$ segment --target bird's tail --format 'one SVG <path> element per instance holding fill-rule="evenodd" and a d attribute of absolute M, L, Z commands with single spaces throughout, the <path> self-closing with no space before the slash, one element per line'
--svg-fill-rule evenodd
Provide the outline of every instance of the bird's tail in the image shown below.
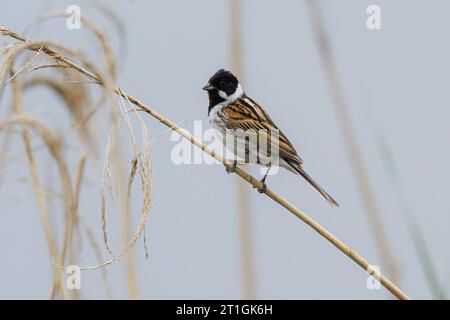
<path fill-rule="evenodd" d="M 297 173 L 301 175 L 321 196 L 332 206 L 336 208 L 340 206 L 337 202 L 337 201 L 332 198 L 322 187 L 311 178 L 301 166 L 292 166 L 293 170 Z"/>

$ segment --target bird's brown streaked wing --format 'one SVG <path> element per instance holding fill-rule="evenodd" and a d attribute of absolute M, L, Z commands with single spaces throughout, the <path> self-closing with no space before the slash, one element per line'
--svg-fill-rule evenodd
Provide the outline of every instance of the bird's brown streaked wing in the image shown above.
<path fill-rule="evenodd" d="M 269 139 L 274 139 L 271 134 L 273 129 L 278 129 L 279 137 L 279 156 L 292 167 L 293 171 L 300 175 L 324 198 L 334 207 L 339 207 L 339 205 L 319 184 L 312 179 L 302 166 L 303 161 L 298 155 L 295 149 L 286 136 L 282 133 L 263 109 L 254 101 L 250 98 L 244 96 L 244 97 L 235 101 L 227 106 L 223 107 L 221 116 L 226 129 L 237 130 L 237 129 L 248 130 L 254 130 L 255 132 L 259 132 L 259 130 L 265 130 Z"/>
<path fill-rule="evenodd" d="M 291 142 L 288 139 L 274 123 L 267 113 L 254 101 L 248 97 L 243 97 L 226 106 L 222 110 L 222 119 L 225 124 L 226 129 L 234 130 L 241 129 L 245 131 L 250 130 L 255 130 L 256 133 L 262 130 L 266 131 L 268 139 L 272 139 L 272 130 L 278 130 L 279 136 L 279 156 L 287 162 L 297 166 L 301 166 L 303 162 L 297 153 Z"/>

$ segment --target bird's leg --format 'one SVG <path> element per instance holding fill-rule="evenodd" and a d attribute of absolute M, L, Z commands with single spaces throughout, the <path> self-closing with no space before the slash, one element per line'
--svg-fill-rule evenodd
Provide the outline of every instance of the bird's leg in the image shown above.
<path fill-rule="evenodd" d="M 258 189 L 258 192 L 261 193 L 265 193 L 267 189 L 267 185 L 265 183 L 267 177 L 269 172 L 270 172 L 271 166 L 269 166 L 267 171 L 266 173 L 260 182 L 262 184 L 262 188 Z"/>
<path fill-rule="evenodd" d="M 239 161 L 235 160 L 233 162 L 233 167 L 231 169 L 227 167 L 226 166 L 226 171 L 228 174 L 233 173 L 235 172 L 238 162 Z"/>

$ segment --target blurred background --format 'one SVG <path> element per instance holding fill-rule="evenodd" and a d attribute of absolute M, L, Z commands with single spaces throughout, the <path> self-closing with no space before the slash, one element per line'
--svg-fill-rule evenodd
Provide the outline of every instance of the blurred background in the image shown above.
<path fill-rule="evenodd" d="M 0 25 L 35 40 L 53 40 L 82 51 L 101 66 L 100 49 L 87 29 L 69 30 L 65 18 L 53 19 L 41 24 L 33 23 L 40 15 L 75 4 L 80 7 L 82 16 L 95 22 L 111 43 L 118 65 L 118 86 L 188 130 L 192 130 L 194 121 L 201 120 L 207 129 L 207 95 L 200 89 L 218 68 L 229 68 L 240 76 L 247 94 L 260 103 L 294 144 L 308 171 L 342 206 L 334 210 L 300 178 L 282 170 L 267 179 L 269 186 L 317 221 L 387 275 L 412 298 L 443 299 L 450 288 L 449 214 L 450 158 L 448 120 L 450 116 L 450 43 L 445 36 L 450 30 L 449 1 L 389 0 L 306 1 L 302 0 L 264 1 L 260 0 L 120 1 L 2 1 Z M 175 145 L 165 127 L 149 116 L 142 114 L 152 139 L 153 200 L 146 232 L 149 258 L 145 254 L 141 238 L 132 249 L 133 271 L 123 259 L 108 266 L 109 294 L 100 270 L 82 272 L 81 289 L 76 297 L 83 299 L 242 299 L 391 299 L 385 288 L 369 290 L 367 286 L 368 275 L 352 261 L 286 210 L 245 185 L 219 165 L 174 165 L 170 153 Z M 52 287 L 52 267 L 20 134 L 13 134 L 7 154 L 2 154 L 0 177 L 0 299 L 47 299 Z M 87 162 L 87 174 L 81 189 L 79 211 L 89 224 L 105 261 L 109 258 L 103 242 L 99 199 L 102 167 L 110 124 L 98 113 L 95 117 L 98 156 Z M 38 87 L 24 97 L 26 111 L 45 121 L 56 132 L 65 133 L 74 125 L 58 97 Z M 48 195 L 51 221 L 58 243 L 62 241 L 63 214 L 57 195 L 60 188 L 54 164 L 46 153 L 39 153 L 40 141 L 32 139 L 45 185 L 57 196 Z M 117 252 L 122 245 L 121 217 L 110 211 L 108 230 L 111 247 Z M 81 236 L 81 248 L 75 262 L 80 265 L 97 264 L 96 256 L 85 236 Z M 75 175 L 79 153 L 74 136 L 68 136 L 65 156 Z M 381 30 L 369 30 L 367 7 L 377 5 L 381 10 Z M 12 94 L 6 90 L 0 102 L 0 117 L 7 117 Z M 134 231 L 140 213 L 133 211 L 131 223 Z M 2 46 L 15 41 L 1 37 Z M 117 15 L 117 21 L 109 19 L 105 12 Z M 258 178 L 259 169 L 247 168 Z"/>

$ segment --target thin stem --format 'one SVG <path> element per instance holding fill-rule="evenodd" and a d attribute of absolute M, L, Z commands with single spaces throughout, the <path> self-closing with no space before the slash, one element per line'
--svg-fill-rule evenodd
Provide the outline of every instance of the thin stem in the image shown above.
<path fill-rule="evenodd" d="M 237 179 L 237 198 L 238 212 L 239 230 L 241 249 L 241 264 L 243 297 L 248 300 L 256 298 L 255 281 L 255 272 L 252 237 L 251 197 L 250 192 L 245 184 L 241 179 Z M 235 73 L 242 83 L 243 79 L 241 33 L 241 16 L 242 4 L 241 0 L 230 0 L 229 16 L 230 36 L 230 56 L 231 70 Z"/>
<path fill-rule="evenodd" d="M 366 168 L 364 164 L 362 155 L 357 142 L 355 133 L 351 123 L 341 83 L 331 48 L 331 42 L 325 26 L 318 1 L 314 0 L 306 0 L 311 22 L 312 30 L 317 43 L 328 87 L 332 101 L 336 111 L 338 122 L 342 131 L 347 152 L 352 165 L 353 172 L 358 188 L 378 251 L 389 276 L 396 281 L 398 281 L 398 268 L 393 254 L 387 240 L 380 213 Z"/>
<path fill-rule="evenodd" d="M 41 220 L 46 238 L 51 259 L 63 259 L 63 256 L 58 257 L 58 250 L 54 235 L 50 224 L 50 220 L 44 196 L 43 188 L 38 170 L 38 167 L 32 151 L 31 139 L 29 131 L 24 123 L 20 122 L 21 124 L 22 136 L 24 143 L 28 162 L 30 169 L 32 180 L 32 184 L 37 201 Z M 57 267 L 53 266 L 54 277 L 52 287 L 49 298 L 54 300 L 59 289 L 64 300 L 68 300 L 68 294 L 65 286 L 63 270 L 59 270 Z M 21 96 L 20 87 L 16 80 L 12 80 L 12 84 L 15 109 L 18 115 L 23 115 L 23 108 Z"/>

